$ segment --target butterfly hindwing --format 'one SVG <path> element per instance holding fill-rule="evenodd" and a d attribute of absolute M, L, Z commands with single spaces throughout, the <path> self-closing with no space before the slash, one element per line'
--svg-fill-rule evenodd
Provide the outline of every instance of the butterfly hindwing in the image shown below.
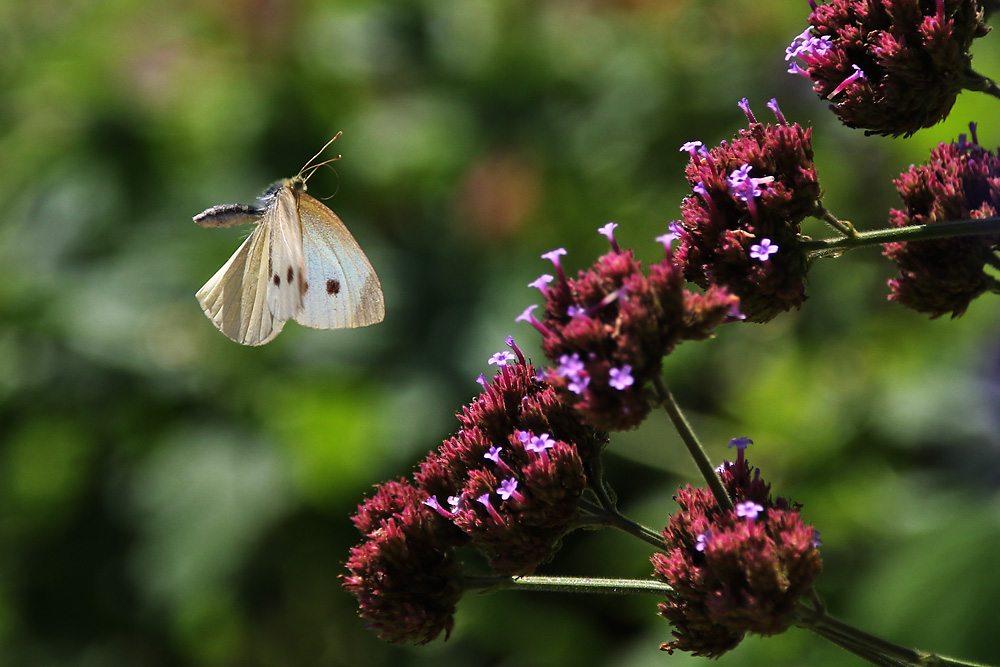
<path fill-rule="evenodd" d="M 301 224 L 305 273 L 305 286 L 302 310 L 293 319 L 305 326 L 323 329 L 362 327 L 380 322 L 384 317 L 384 300 L 379 280 L 373 268 L 362 250 L 341 220 L 327 207 L 309 195 L 302 192 L 299 196 L 299 217 Z"/>
<path fill-rule="evenodd" d="M 250 235 L 225 264 L 195 295 L 206 314 L 221 331 L 232 340 L 245 345 L 261 345 L 271 340 L 280 332 L 284 322 L 273 318 L 266 301 L 266 287 L 267 273 L 260 269 L 270 243 L 270 229 L 261 221 Z"/>

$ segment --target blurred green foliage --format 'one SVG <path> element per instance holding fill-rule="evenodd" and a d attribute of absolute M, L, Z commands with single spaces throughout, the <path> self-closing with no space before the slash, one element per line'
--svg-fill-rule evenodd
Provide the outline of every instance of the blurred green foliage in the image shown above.
<path fill-rule="evenodd" d="M 896 200 L 890 178 L 979 119 L 981 144 L 1000 144 L 994 100 L 966 93 L 947 122 L 905 141 L 868 138 L 837 125 L 803 79 L 784 74 L 783 48 L 804 26 L 808 5 L 780 0 L 509 0 L 217 0 L 190 2 L 8 0 L 0 5 L 0 252 L 5 270 L 0 297 L 0 664 L 80 666 L 475 665 L 687 665 L 701 661 L 656 650 L 670 635 L 652 600 L 500 593 L 463 599 L 452 639 L 416 649 L 383 645 L 366 629 L 337 579 L 356 534 L 347 518 L 371 485 L 402 474 L 456 427 L 451 414 L 476 393 L 475 378 L 509 332 L 537 359 L 536 333 L 512 319 L 538 295 L 524 286 L 547 268 L 539 254 L 565 245 L 567 267 L 584 269 L 606 246 L 596 227 L 615 219 L 619 241 L 649 260 L 685 192 L 683 141 L 727 139 L 746 124 L 735 103 L 745 95 L 762 121 L 773 96 L 791 121 L 811 124 L 827 207 L 864 229 L 882 226 Z M 993 605 L 999 597 L 1000 353 L 996 299 L 983 298 L 959 321 L 928 321 L 885 301 L 888 263 L 870 249 L 815 266 L 805 307 L 768 325 L 724 326 L 713 340 L 683 346 L 667 362 L 666 377 L 717 460 L 731 436 L 753 436 L 752 462 L 823 531 L 826 570 L 818 585 L 833 614 L 886 638 L 971 659 L 997 660 Z M 217 333 L 192 296 L 236 248 L 242 232 L 198 229 L 189 218 L 212 204 L 250 201 L 272 181 L 289 175 L 340 129 L 342 160 L 309 182 L 355 233 L 382 277 L 389 311 L 385 323 L 367 330 L 322 332 L 291 325 L 266 348 L 241 348 Z M 607 471 L 625 510 L 654 527 L 665 523 L 675 488 L 697 477 L 665 419 L 655 416 L 640 430 L 614 436 Z M 547 573 L 647 577 L 648 550 L 621 534 L 571 535 Z M 717 664 L 855 665 L 860 662 L 802 630 L 747 642 Z M 987 76 L 1000 73 L 1000 52 L 992 34 L 977 45 L 975 65 Z"/>

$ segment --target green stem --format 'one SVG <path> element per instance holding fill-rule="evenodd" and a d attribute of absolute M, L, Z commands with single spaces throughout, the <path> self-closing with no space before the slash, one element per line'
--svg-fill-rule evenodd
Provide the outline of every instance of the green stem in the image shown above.
<path fill-rule="evenodd" d="M 817 609 L 800 603 L 796 610 L 796 625 L 809 630 L 873 664 L 885 667 L 991 667 L 987 664 L 970 662 L 904 647 L 853 627 L 826 614 L 821 608 Z M 491 592 L 502 590 L 629 595 L 648 595 L 661 596 L 674 590 L 669 585 L 652 579 L 623 579 L 580 577 L 538 576 L 533 575 L 517 577 L 493 576 L 468 576 L 464 579 L 465 589 Z"/>
<path fill-rule="evenodd" d="M 860 232 L 848 237 L 841 237 L 819 240 L 805 240 L 800 243 L 800 247 L 808 253 L 823 254 L 859 247 L 883 244 L 893 242 L 908 242 L 965 236 L 1000 234 L 1000 218 L 984 218 L 986 219 L 937 222 L 930 224 L 891 228 Z"/>
<path fill-rule="evenodd" d="M 660 377 L 654 377 L 654 385 L 657 391 L 658 401 L 664 408 L 696 464 L 721 509 L 733 511 L 734 507 L 715 469 L 693 430 L 682 413 L 673 396 Z"/>
<path fill-rule="evenodd" d="M 853 627 L 824 613 L 818 612 L 800 604 L 798 609 L 799 619 L 798 625 L 810 630 L 873 664 L 892 667 L 909 665 L 921 667 L 989 667 L 981 663 L 970 662 L 904 647 Z"/>
<path fill-rule="evenodd" d="M 848 221 L 842 221 L 837 218 L 820 203 L 822 202 L 816 201 L 816 208 L 812 214 L 813 216 L 823 220 L 842 233 L 847 238 L 856 238 L 858 234 L 852 224 Z"/>
<path fill-rule="evenodd" d="M 470 576 L 465 578 L 465 590 L 484 589 L 489 591 L 498 590 L 516 590 L 579 593 L 594 593 L 624 595 L 653 595 L 662 596 L 673 589 L 669 585 L 652 580 L 619 579 L 579 577 L 533 576 L 515 577 L 483 576 Z"/>
<path fill-rule="evenodd" d="M 580 500 L 580 507 L 588 513 L 577 524 L 582 527 L 595 526 L 610 526 L 634 536 L 662 551 L 666 549 L 663 536 L 654 530 L 630 519 L 622 514 L 615 508 L 607 508 L 596 505 L 585 500 Z"/>
<path fill-rule="evenodd" d="M 975 72 L 971 67 L 966 67 L 964 74 L 964 80 L 963 84 L 966 89 L 985 93 L 994 97 L 1000 98 L 1000 89 L 994 81 Z"/>

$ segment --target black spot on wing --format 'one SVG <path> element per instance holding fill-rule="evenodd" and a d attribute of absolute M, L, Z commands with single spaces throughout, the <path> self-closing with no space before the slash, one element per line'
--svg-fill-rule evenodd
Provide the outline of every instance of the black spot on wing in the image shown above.
<path fill-rule="evenodd" d="M 293 269 L 290 265 L 287 270 L 287 282 L 290 282 L 289 283 L 293 282 L 294 276 L 294 271 Z"/>
<path fill-rule="evenodd" d="M 281 280 L 280 276 L 274 273 L 273 278 L 273 282 L 275 286 L 280 286 Z"/>
<path fill-rule="evenodd" d="M 331 278 L 326 280 L 326 290 L 328 295 L 335 296 L 339 293 L 341 286 L 339 280 L 333 279 Z"/>

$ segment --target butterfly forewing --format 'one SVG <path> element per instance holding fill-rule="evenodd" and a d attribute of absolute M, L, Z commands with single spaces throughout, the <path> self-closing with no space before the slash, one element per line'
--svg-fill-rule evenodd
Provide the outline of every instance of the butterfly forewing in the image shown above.
<path fill-rule="evenodd" d="M 246 345 L 261 345 L 273 339 L 280 331 L 285 322 L 274 319 L 267 305 L 266 296 L 267 274 L 261 265 L 270 241 L 270 231 L 267 225 L 260 223 L 220 270 L 197 292 L 196 296 L 206 314 L 223 333 L 234 341 Z"/>
<path fill-rule="evenodd" d="M 323 329 L 361 327 L 381 322 L 385 314 L 383 293 L 376 273 L 362 250 L 340 219 L 328 207 L 303 192 L 299 197 L 299 218 L 301 223 L 305 272 L 305 289 L 302 309 L 293 319 L 305 326 Z"/>
<path fill-rule="evenodd" d="M 304 274 L 303 241 L 295 194 L 287 182 L 278 189 L 266 210 L 262 223 L 271 230 L 268 260 L 267 306 L 275 318 L 282 321 L 292 319 L 303 308 Z"/>

